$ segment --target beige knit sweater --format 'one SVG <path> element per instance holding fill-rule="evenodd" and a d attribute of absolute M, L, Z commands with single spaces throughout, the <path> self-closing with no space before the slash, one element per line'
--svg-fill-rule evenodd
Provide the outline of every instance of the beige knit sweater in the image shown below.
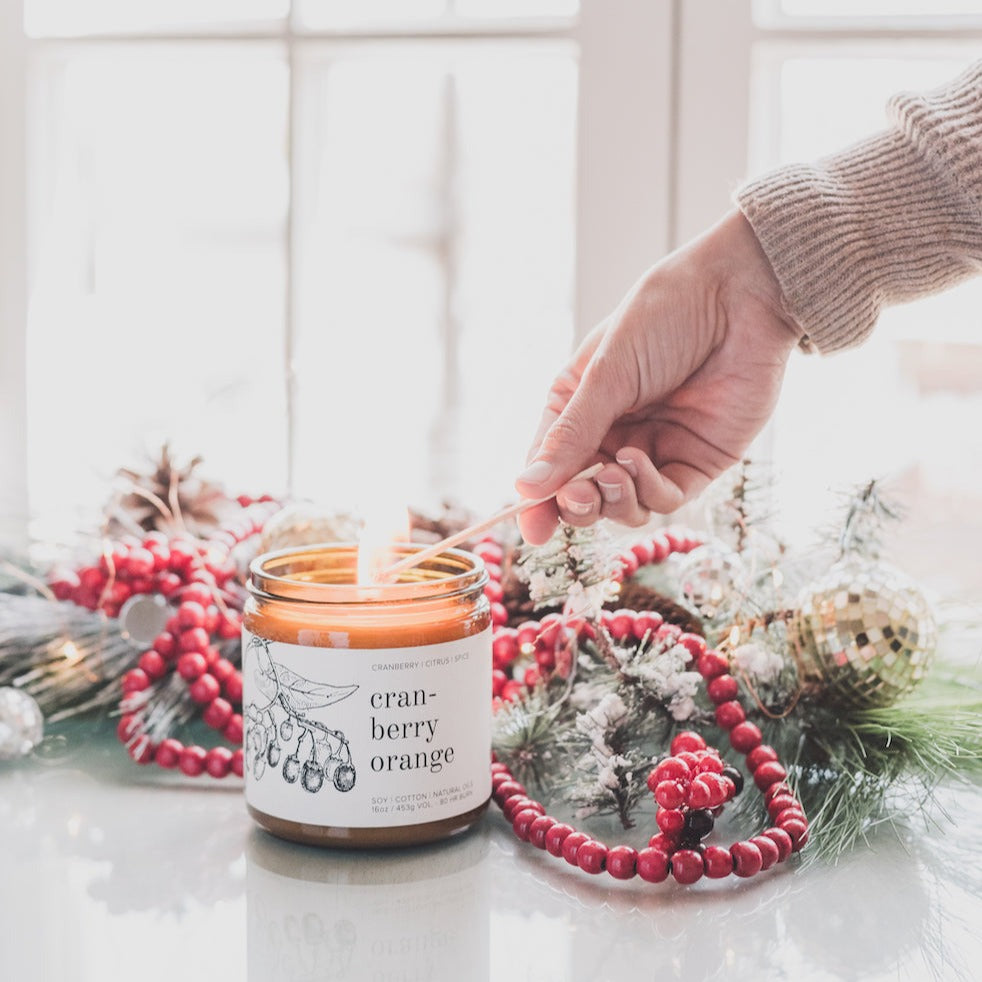
<path fill-rule="evenodd" d="M 824 353 L 856 345 L 870 334 L 882 307 L 938 291 L 982 270 L 982 61 L 938 91 L 922 95 L 896 95 L 887 106 L 891 129 L 814 164 L 785 166 L 739 189 L 736 202 L 750 222 L 778 277 L 787 310 L 803 331 L 804 341 Z"/>

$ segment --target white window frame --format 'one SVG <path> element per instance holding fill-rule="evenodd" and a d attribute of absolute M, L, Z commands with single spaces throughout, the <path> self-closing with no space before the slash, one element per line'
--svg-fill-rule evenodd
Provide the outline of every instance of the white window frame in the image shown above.
<path fill-rule="evenodd" d="M 28 150 L 29 122 L 26 105 L 32 46 L 114 44 L 131 42 L 182 43 L 198 40 L 254 44 L 265 39 L 282 43 L 292 70 L 305 45 L 468 39 L 569 38 L 578 46 L 580 65 L 577 156 L 575 335 L 580 338 L 611 309 L 634 279 L 669 248 L 675 183 L 672 146 L 675 115 L 672 109 L 676 67 L 672 57 L 681 0 L 582 0 L 579 17 L 574 22 L 530 19 L 481 23 L 459 18 L 419 27 L 344 31 L 299 30 L 292 15 L 282 24 L 249 24 L 234 30 L 220 27 L 181 32 L 155 31 L 35 40 L 24 37 L 20 2 L 0 2 L 0 132 L 3 142 L 0 166 L 0 338 L 4 354 L 0 367 L 0 461 L 0 542 L 26 544 L 28 512 L 25 362 L 29 277 Z M 296 285 L 292 275 L 296 243 L 293 222 L 288 218 L 286 241 L 288 277 L 285 302 L 287 424 L 292 446 L 295 386 L 289 368 L 292 361 Z M 291 187 L 297 181 L 297 134 L 292 125 L 297 94 L 291 70 L 290 124 Z M 452 356 L 455 338 L 446 337 L 447 355 Z M 557 370 L 563 353 L 557 352 Z"/>

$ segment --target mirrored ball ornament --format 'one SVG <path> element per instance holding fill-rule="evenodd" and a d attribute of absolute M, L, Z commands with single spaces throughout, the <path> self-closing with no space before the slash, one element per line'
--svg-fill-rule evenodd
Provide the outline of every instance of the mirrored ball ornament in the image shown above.
<path fill-rule="evenodd" d="M 683 560 L 679 570 L 679 591 L 682 602 L 701 616 L 710 620 L 731 616 L 738 608 L 747 591 L 747 571 L 739 555 L 719 544 L 711 543 L 694 550 Z"/>
<path fill-rule="evenodd" d="M 848 558 L 835 564 L 817 583 L 803 591 L 789 627 L 790 639 L 798 651 L 804 682 L 849 706 L 860 707 L 883 706 L 892 703 L 915 687 L 926 674 L 936 649 L 936 628 L 932 613 L 921 591 L 909 577 L 888 564 Z"/>
<path fill-rule="evenodd" d="M 44 721 L 42 712 L 34 698 L 24 691 L 10 687 L 1 687 L 0 692 L 0 760 L 13 760 L 27 755 L 40 743 L 43 736 Z"/>

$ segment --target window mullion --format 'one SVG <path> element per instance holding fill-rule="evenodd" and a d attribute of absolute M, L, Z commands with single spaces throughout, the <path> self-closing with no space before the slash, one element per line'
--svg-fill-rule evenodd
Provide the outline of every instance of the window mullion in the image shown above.
<path fill-rule="evenodd" d="M 0 157 L 0 327 L 0 348 L 5 352 L 0 362 L 0 457 L 4 471 L 0 487 L 0 538 L 8 545 L 21 546 L 27 541 L 28 498 L 27 493 L 26 353 L 27 287 L 26 157 L 27 43 L 23 33 L 21 4 L 0 3 L 0 132 L 5 136 Z"/>
<path fill-rule="evenodd" d="M 670 203 L 672 180 L 672 63 L 673 3 L 638 3 L 633 0 L 583 0 L 576 38 L 580 47 L 580 79 L 577 186 L 576 332 L 580 338 L 615 306 L 634 279 L 669 249 Z"/>

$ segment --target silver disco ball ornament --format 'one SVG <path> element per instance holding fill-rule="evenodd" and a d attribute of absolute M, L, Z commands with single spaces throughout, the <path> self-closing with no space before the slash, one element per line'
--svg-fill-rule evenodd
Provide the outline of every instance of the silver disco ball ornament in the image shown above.
<path fill-rule="evenodd" d="M 804 590 L 789 626 L 790 639 L 799 653 L 804 682 L 855 708 L 889 705 L 914 688 L 925 676 L 936 650 L 936 625 L 926 599 L 911 579 L 890 565 L 850 557 L 835 564 L 816 584 Z"/>
<path fill-rule="evenodd" d="M 682 602 L 702 617 L 711 620 L 729 617 L 737 611 L 746 594 L 748 585 L 746 569 L 739 555 L 719 544 L 709 543 L 690 552 L 681 563 L 679 570 L 679 591 Z"/>
<path fill-rule="evenodd" d="M 0 692 L 0 760 L 13 760 L 27 755 L 40 743 L 43 736 L 44 721 L 42 712 L 34 698 L 24 691 L 10 687 L 1 687 Z"/>

